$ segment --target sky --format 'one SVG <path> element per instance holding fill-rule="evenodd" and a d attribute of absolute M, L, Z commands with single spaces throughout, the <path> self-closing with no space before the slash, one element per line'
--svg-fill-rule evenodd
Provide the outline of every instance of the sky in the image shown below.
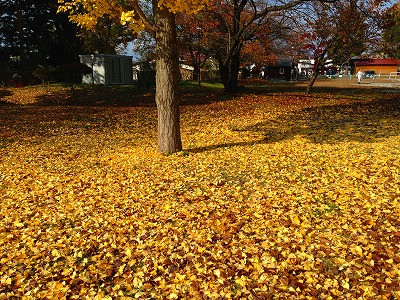
<path fill-rule="evenodd" d="M 140 59 L 140 55 L 134 52 L 133 47 L 133 42 L 131 42 L 125 47 L 122 45 L 120 49 L 122 49 L 123 50 L 117 52 L 122 55 L 126 55 L 133 56 L 133 61 L 138 61 Z"/>

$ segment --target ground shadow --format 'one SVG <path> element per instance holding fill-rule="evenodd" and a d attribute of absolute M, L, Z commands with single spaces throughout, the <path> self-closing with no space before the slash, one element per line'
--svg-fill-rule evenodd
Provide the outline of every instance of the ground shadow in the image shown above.
<path fill-rule="evenodd" d="M 264 138 L 249 142 L 226 143 L 191 149 L 187 151 L 195 153 L 236 146 L 245 146 L 278 142 L 284 140 L 290 139 L 296 136 L 301 136 L 313 143 L 328 143 L 332 144 L 340 142 L 373 142 L 381 139 L 400 135 L 400 99 L 395 95 L 388 95 L 380 100 L 368 102 L 363 102 L 341 105 L 324 106 L 305 108 L 286 114 L 279 115 L 275 118 L 266 120 L 243 128 L 231 128 L 231 130 L 238 132 L 252 132 L 261 133 Z"/>
<path fill-rule="evenodd" d="M 297 93 L 306 94 L 306 89 L 307 85 L 306 82 L 299 81 L 289 82 L 263 82 L 258 81 L 254 82 L 249 82 L 244 89 L 240 90 L 238 94 L 246 94 L 263 95 L 281 93 Z M 371 95 L 371 93 L 394 92 L 400 92 L 400 88 L 392 87 L 386 87 L 374 86 L 367 83 L 358 86 L 357 84 L 351 85 L 347 84 L 343 84 L 343 86 L 325 86 L 323 80 L 320 85 L 315 85 L 312 89 L 311 94 L 326 94 L 349 95 L 349 96 L 356 95 L 362 96 L 365 95 Z"/>
<path fill-rule="evenodd" d="M 95 107 L 124 106 L 128 107 L 133 106 L 137 106 L 141 100 L 145 103 L 151 102 L 151 94 L 140 90 L 133 86 L 66 86 L 63 88 L 59 88 L 51 89 L 46 93 L 36 96 L 36 104 L 43 106 L 86 106 Z"/>
<path fill-rule="evenodd" d="M 10 104 L 3 99 L 6 97 L 12 95 L 12 92 L 8 90 L 4 89 L 3 89 L 1 90 L 0 91 L 0 105 L 7 105 Z"/>
<path fill-rule="evenodd" d="M 133 84 L 128 86 L 88 86 L 70 87 L 49 89 L 49 91 L 38 96 L 35 98 L 36 105 L 49 106 L 80 106 L 103 107 L 108 107 L 112 106 L 116 107 L 149 106 L 156 106 L 155 99 L 155 88 L 151 88 L 147 89 L 138 87 Z M 185 83 L 179 90 L 181 106 L 196 105 L 203 105 L 218 101 L 230 99 L 233 95 L 225 95 L 222 90 L 208 87 L 198 87 Z"/>
<path fill-rule="evenodd" d="M 263 137 L 258 140 L 249 142 L 229 143 L 220 144 L 187 150 L 193 152 L 201 152 L 221 148 L 276 142 L 291 138 L 297 135 L 303 136 L 314 143 L 335 143 L 341 141 L 355 141 L 368 142 L 377 139 L 400 134 L 399 113 L 400 100 L 397 93 L 383 93 L 381 89 L 371 97 L 371 90 L 356 89 L 348 99 L 363 99 L 364 102 L 341 105 L 324 106 L 299 109 L 298 110 L 242 128 L 229 128 L 238 132 L 255 132 Z M 150 106 L 152 110 L 143 110 L 143 115 L 154 110 L 154 90 L 141 90 L 134 86 L 118 86 L 114 87 L 89 87 L 73 90 L 67 87 L 52 90 L 38 94 L 37 104 L 7 106 L 0 115 L 0 122 L 10 135 L 20 132 L 24 132 L 28 135 L 55 135 L 59 134 L 54 125 L 59 123 L 62 128 L 69 128 L 73 131 L 81 130 L 96 131 L 113 128 L 117 125 L 126 128 L 136 128 L 135 121 L 129 116 L 129 111 L 123 108 L 133 106 Z M 238 96 L 224 94 L 222 88 L 194 87 L 188 88 L 183 88 L 181 105 L 198 105 L 228 100 Z M 280 83 L 269 86 L 256 86 L 243 90 L 248 95 L 259 93 L 265 95 L 276 93 L 280 95 L 290 95 L 290 91 L 303 91 L 298 97 L 306 97 L 302 86 L 295 83 Z M 1 99 L 10 95 L 14 96 L 11 91 L 3 90 L 0 94 L 0 105 L 4 104 Z M 326 95 L 334 95 L 336 99 L 344 96 L 334 89 L 335 93 Z M 318 92 L 326 94 L 329 89 L 322 87 Z M 373 102 L 365 102 L 365 99 L 380 99 Z M 317 94 L 316 99 L 324 98 L 324 94 Z M 152 117 L 152 122 L 156 123 L 156 117 Z"/>

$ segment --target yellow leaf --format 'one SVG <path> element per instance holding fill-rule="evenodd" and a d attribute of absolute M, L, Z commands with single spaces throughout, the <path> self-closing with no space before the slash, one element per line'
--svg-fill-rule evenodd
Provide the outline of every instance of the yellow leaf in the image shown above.
<path fill-rule="evenodd" d="M 18 221 L 16 221 L 15 220 L 14 225 L 19 228 L 24 227 L 24 224 Z"/>
<path fill-rule="evenodd" d="M 247 283 L 246 277 L 242 275 L 241 277 L 236 279 L 235 282 L 236 283 L 241 286 L 244 287 L 246 286 L 246 281 Z"/>
<path fill-rule="evenodd" d="M 346 281 L 342 281 L 342 287 L 345 289 L 349 289 L 350 287 L 348 282 Z"/>
<path fill-rule="evenodd" d="M 51 253 L 54 257 L 60 257 L 60 255 L 57 249 L 53 249 Z"/>
<path fill-rule="evenodd" d="M 186 275 L 184 274 L 182 275 L 178 273 L 176 273 L 176 276 L 175 274 L 177 280 L 179 281 L 183 281 L 185 279 Z"/>
<path fill-rule="evenodd" d="M 55 289 L 60 290 L 65 286 L 60 282 L 56 282 L 55 287 Z"/>
<path fill-rule="evenodd" d="M 118 273 L 121 274 L 122 274 L 126 265 L 124 264 L 120 266 L 118 270 Z"/>
<path fill-rule="evenodd" d="M 132 253 L 130 249 L 127 249 L 125 252 L 126 255 L 129 259 L 131 257 Z"/>
<path fill-rule="evenodd" d="M 363 251 L 361 247 L 360 246 L 356 246 L 354 249 L 357 255 L 362 256 L 363 255 Z"/>
<path fill-rule="evenodd" d="M 300 225 L 300 221 L 297 215 L 295 215 L 291 217 L 293 224 L 297 226 Z"/>
<path fill-rule="evenodd" d="M 263 218 L 263 216 L 256 212 L 255 211 L 254 216 L 257 218 Z"/>
<path fill-rule="evenodd" d="M 221 274 L 220 270 L 218 269 L 217 269 L 212 272 L 219 278 Z"/>

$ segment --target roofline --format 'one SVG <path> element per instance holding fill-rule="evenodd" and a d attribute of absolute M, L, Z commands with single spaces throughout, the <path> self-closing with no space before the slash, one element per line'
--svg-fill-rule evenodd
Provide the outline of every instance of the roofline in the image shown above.
<path fill-rule="evenodd" d="M 352 59 L 353 62 L 355 66 L 400 66 L 400 62 L 399 60 L 394 58 L 386 59 L 379 59 L 363 58 L 359 58 L 357 59 Z"/>
<path fill-rule="evenodd" d="M 81 54 L 83 55 L 79 55 L 79 57 L 83 57 L 87 56 L 94 57 L 116 57 L 127 58 L 131 58 L 132 60 L 133 56 L 126 55 L 110 54 Z"/>

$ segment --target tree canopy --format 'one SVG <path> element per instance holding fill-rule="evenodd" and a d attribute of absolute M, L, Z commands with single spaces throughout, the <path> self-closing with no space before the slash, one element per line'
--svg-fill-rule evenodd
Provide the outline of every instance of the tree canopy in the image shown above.
<path fill-rule="evenodd" d="M 153 17 L 152 15 L 153 9 L 150 7 L 155 5 L 161 8 L 165 8 L 173 13 L 183 12 L 190 13 L 198 13 L 210 0 L 153 0 L 151 4 L 147 1 L 119 1 L 115 0 L 111 1 L 105 0 L 59 0 L 59 11 L 64 11 L 69 13 L 71 20 L 77 23 L 81 26 L 89 29 L 93 28 L 101 17 L 105 15 L 119 19 L 123 25 L 127 24 L 131 30 L 138 32 L 145 30 L 154 33 L 154 25 L 152 21 Z"/>
<path fill-rule="evenodd" d="M 400 58 L 400 7 L 399 2 L 388 9 L 385 14 L 383 20 L 383 35 L 382 46 L 384 52 L 395 58 Z"/>
<path fill-rule="evenodd" d="M 0 43 L 1 51 L 4 57 L 3 64 L 4 62 L 3 71 L 8 70 L 14 73 L 20 73 L 27 75 L 39 65 L 56 66 L 69 63 L 77 59 L 78 55 L 82 53 L 82 49 L 83 45 L 78 36 L 78 30 L 77 26 L 69 22 L 66 14 L 56 14 L 57 8 L 57 0 L 0 0 Z M 9 61 L 10 56 L 14 57 L 14 61 Z"/>
<path fill-rule="evenodd" d="M 316 2 L 307 7 L 306 13 L 302 12 L 302 17 L 301 21 L 295 23 L 293 30 L 298 39 L 293 41 L 293 47 L 303 55 L 314 59 L 313 77 L 306 91 L 310 91 L 320 71 L 325 68 L 328 60 L 332 63 L 340 65 L 345 64 L 347 65 L 351 57 L 359 55 L 366 50 L 367 30 L 366 18 L 363 13 L 362 8 L 362 2 L 358 5 L 351 1 L 337 1 L 331 4 Z"/>

